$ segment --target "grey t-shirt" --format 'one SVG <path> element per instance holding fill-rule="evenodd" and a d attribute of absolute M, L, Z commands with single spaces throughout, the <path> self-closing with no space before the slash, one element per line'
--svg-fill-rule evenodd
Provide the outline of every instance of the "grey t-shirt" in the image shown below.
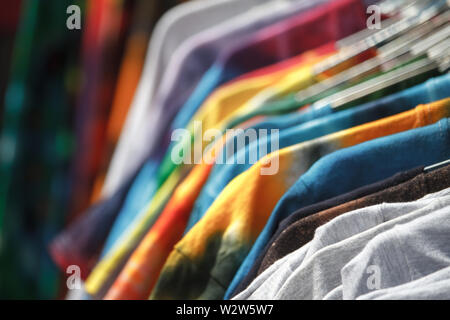
<path fill-rule="evenodd" d="M 303 259 L 307 252 L 311 242 L 298 249 L 278 260 L 252 281 L 250 285 L 243 291 L 231 299 L 234 300 L 248 300 L 259 299 L 263 300 L 272 299 L 273 297 L 287 279 L 298 266 Z"/>
<path fill-rule="evenodd" d="M 305 263 L 313 257 L 316 253 L 322 249 L 342 241 L 383 223 L 421 208 L 434 201 L 436 197 L 442 197 L 450 194 L 450 188 L 437 193 L 428 195 L 417 201 L 405 203 L 384 204 L 361 209 L 350 212 L 336 218 L 317 229 L 313 240 L 306 245 L 290 254 L 262 273 L 253 281 L 249 287 L 234 298 L 235 300 L 250 299 L 273 299 L 291 275 L 297 270 L 301 269 Z"/>
<path fill-rule="evenodd" d="M 343 295 L 343 299 L 355 299 L 376 289 L 383 289 L 402 285 L 417 280 L 442 269 L 450 266 L 450 206 L 442 209 L 408 223 L 396 226 L 392 229 L 377 236 L 367 244 L 365 248 L 346 265 L 341 271 Z M 367 281 L 375 281 L 374 276 L 367 272 L 368 268 L 376 269 L 378 280 L 369 287 Z"/>
<path fill-rule="evenodd" d="M 379 299 L 450 299 L 450 231 L 449 206 L 403 225 L 396 226 L 391 230 L 382 233 L 371 240 L 360 253 L 341 269 L 342 284 L 327 294 L 324 299 L 328 300 L 351 299 L 362 299 L 366 300 Z"/>
<path fill-rule="evenodd" d="M 320 249 L 305 259 L 301 264 L 289 277 L 274 297 L 274 299 L 322 299 L 331 291 L 342 284 L 340 271 L 350 260 L 363 250 L 366 244 L 377 235 L 390 229 L 399 224 L 404 224 L 431 213 L 442 208 L 450 205 L 450 196 L 441 196 L 445 192 L 441 192 L 415 202 L 395 204 L 383 204 L 352 212 L 341 216 L 341 218 L 348 217 L 346 223 L 341 223 L 339 228 L 333 230 L 337 239 L 342 238 L 339 234 L 354 235 Z M 330 231 L 327 236 L 334 236 Z M 416 210 L 413 209 L 416 204 Z"/>

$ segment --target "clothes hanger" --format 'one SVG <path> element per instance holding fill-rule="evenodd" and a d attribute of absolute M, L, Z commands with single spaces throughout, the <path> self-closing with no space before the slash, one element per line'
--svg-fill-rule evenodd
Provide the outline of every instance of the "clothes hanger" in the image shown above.
<path fill-rule="evenodd" d="M 406 17 L 418 13 L 414 12 L 410 12 L 407 8 L 419 4 L 419 2 L 423 3 L 429 0 L 385 0 L 374 4 L 379 7 L 382 15 L 390 17 L 380 22 L 382 30 L 393 24 Z M 341 39 L 336 42 L 336 47 L 340 49 L 346 46 L 350 46 L 379 31 L 379 29 L 371 29 L 367 28 L 345 38 Z"/>
<path fill-rule="evenodd" d="M 437 37 L 441 35 L 439 27 L 446 23 L 448 29 L 448 22 L 450 18 L 450 10 L 439 15 L 432 20 L 428 21 L 420 26 L 413 28 L 410 33 L 406 34 L 379 48 L 379 54 L 375 57 L 367 60 L 334 76 L 319 82 L 297 93 L 296 98 L 299 102 L 310 100 L 322 94 L 326 93 L 326 91 L 344 84 L 353 82 L 362 78 L 363 76 L 382 71 L 385 72 L 408 61 L 423 55 L 423 51 L 416 49 L 412 53 L 413 44 L 419 40 L 426 36 L 434 38 L 427 43 L 423 45 L 423 49 L 428 49 L 433 44 L 441 38 Z M 434 52 L 439 52 L 437 48 Z"/>
<path fill-rule="evenodd" d="M 443 42 L 447 43 L 450 36 L 450 27 L 448 23 L 423 40 L 412 46 L 411 51 L 416 57 L 426 56 L 420 60 L 406 65 L 385 74 L 356 85 L 316 102 L 314 106 L 318 108 L 328 105 L 335 109 L 343 107 L 363 97 L 387 88 L 429 71 L 437 69 L 441 72 L 445 71 L 449 64 L 450 56 L 448 51 L 438 51 L 436 46 L 443 46 Z"/>
<path fill-rule="evenodd" d="M 336 41 L 336 48 L 340 50 L 344 48 L 355 44 L 373 34 L 379 31 L 378 29 L 370 29 L 366 28 L 362 30 L 345 38 Z M 394 16 L 393 16 L 386 19 L 380 22 L 381 26 L 381 29 L 384 29 L 399 21 L 403 17 L 399 14 Z"/>
<path fill-rule="evenodd" d="M 315 109 L 327 106 L 331 106 L 331 108 L 336 109 L 344 108 L 349 104 L 361 98 L 388 88 L 404 81 L 408 80 L 425 73 L 439 68 L 439 65 L 436 61 L 425 58 L 409 64 L 401 68 L 397 69 L 375 78 L 366 81 L 358 85 L 349 88 L 327 98 L 320 100 L 314 104 Z"/>
<path fill-rule="evenodd" d="M 410 44 L 420 40 L 424 37 L 441 27 L 450 21 L 450 10 L 443 11 L 445 12 L 439 14 L 428 21 L 425 22 L 418 26 L 414 27 L 410 29 L 403 35 L 395 39 L 394 39 L 378 49 L 381 54 L 388 55 L 395 55 L 397 51 L 405 48 L 405 43 Z"/>
<path fill-rule="evenodd" d="M 379 7 L 381 12 L 380 13 L 390 17 L 380 22 L 382 30 L 389 26 L 393 24 L 406 17 L 406 15 L 411 14 L 407 11 L 405 9 L 419 2 L 423 2 L 425 0 L 406 1 L 408 0 L 393 0 L 398 5 L 394 7 L 392 1 L 381 1 L 375 4 L 375 5 Z M 366 28 L 354 34 L 342 39 L 338 40 L 336 43 L 337 48 L 340 49 L 346 46 L 350 46 L 379 31 L 378 29 L 372 29 Z"/>
<path fill-rule="evenodd" d="M 412 47 L 411 51 L 418 54 L 425 53 L 428 59 L 436 61 L 438 64 L 438 69 L 442 74 L 447 70 L 449 66 L 450 54 L 449 47 L 450 49 L 450 24 L 448 23 L 445 28 L 443 28 L 428 38 Z"/>
<path fill-rule="evenodd" d="M 422 0 L 416 0 L 412 1 L 404 0 L 385 0 L 383 1 L 379 1 L 379 2 L 375 4 L 381 9 L 381 13 L 384 14 L 391 15 L 396 13 L 401 12 L 401 10 L 411 6 L 418 3 L 419 2 L 425 2 Z"/>
<path fill-rule="evenodd" d="M 444 46 L 443 41 L 447 47 L 450 35 L 450 28 L 448 22 L 446 25 L 412 47 L 410 51 L 419 56 L 425 54 L 426 57 L 381 76 L 372 79 L 355 86 L 349 88 L 322 100 L 317 102 L 315 106 L 331 105 L 332 108 L 338 108 L 343 107 L 347 104 L 367 95 L 371 94 L 402 82 L 429 71 L 436 69 L 442 72 L 448 68 L 449 60 L 449 53 L 447 50 L 441 51 L 437 51 L 438 46 Z"/>
<path fill-rule="evenodd" d="M 449 72 L 450 64 L 450 54 L 447 54 L 443 56 L 439 59 L 439 71 L 442 73 Z"/>
<path fill-rule="evenodd" d="M 418 52 L 416 58 L 408 53 L 413 44 L 419 39 L 428 34 L 443 23 L 449 21 L 449 7 L 441 2 L 433 4 L 433 9 L 428 8 L 424 15 L 421 17 L 424 21 L 416 25 L 412 25 L 403 31 L 401 35 L 392 38 L 389 42 L 385 41 L 381 47 L 386 52 L 385 59 L 380 61 L 375 59 L 369 62 L 360 64 L 349 71 L 344 71 L 330 79 L 326 79 L 306 89 L 299 94 L 292 95 L 298 102 L 296 108 L 306 105 L 314 104 L 321 105 L 318 101 L 323 101 L 330 96 L 336 97 L 335 93 L 326 91 L 331 89 L 335 92 L 338 90 L 346 90 L 352 79 L 359 79 L 365 75 L 364 82 L 371 78 L 375 71 L 384 71 L 402 67 L 403 64 L 409 63 L 416 59 L 421 58 Z M 258 108 L 259 111 L 251 114 L 273 114 L 269 105 L 264 108 Z M 293 106 L 291 105 L 285 109 L 281 109 L 277 105 L 277 113 L 284 113 L 293 111 Z M 432 17 L 430 21 L 424 17 Z M 403 41 L 410 41 L 404 44 Z"/>
<path fill-rule="evenodd" d="M 448 159 L 448 160 L 431 165 L 427 167 L 425 167 L 423 171 L 426 173 L 434 171 L 444 167 L 448 165 L 450 165 L 450 159 Z"/>
<path fill-rule="evenodd" d="M 361 54 L 366 51 L 380 46 L 400 35 L 412 28 L 421 24 L 429 20 L 441 12 L 446 10 L 450 7 L 446 0 L 429 1 L 425 0 L 416 2 L 404 10 L 404 15 L 405 17 L 381 30 L 349 46 L 344 47 L 336 54 L 315 65 L 313 69 L 313 75 L 317 76 L 338 66 L 352 58 Z"/>
<path fill-rule="evenodd" d="M 450 54 L 450 40 L 447 39 L 434 46 L 428 50 L 428 54 L 430 59 L 436 59 L 440 56 L 445 52 L 449 54 Z"/>

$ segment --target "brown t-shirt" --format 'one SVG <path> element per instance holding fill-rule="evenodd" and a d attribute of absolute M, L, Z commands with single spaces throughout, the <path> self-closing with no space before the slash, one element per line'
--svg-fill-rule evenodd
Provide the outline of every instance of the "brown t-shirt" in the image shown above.
<path fill-rule="evenodd" d="M 258 275 L 279 259 L 296 250 L 312 240 L 316 229 L 334 218 L 344 213 L 385 202 L 389 203 L 398 202 L 405 202 L 417 200 L 430 193 L 437 192 L 446 188 L 450 187 L 450 165 L 428 173 L 423 173 L 408 181 L 375 193 L 334 207 L 314 214 L 297 221 L 285 229 L 272 244 L 272 245 L 265 255 L 258 271 Z"/>

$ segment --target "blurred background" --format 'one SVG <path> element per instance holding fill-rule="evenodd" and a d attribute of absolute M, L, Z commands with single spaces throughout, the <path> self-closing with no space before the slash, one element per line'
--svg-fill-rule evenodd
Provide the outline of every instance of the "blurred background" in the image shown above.
<path fill-rule="evenodd" d="M 284 121 L 292 115 L 316 117 L 316 108 L 325 97 L 378 76 L 386 87 L 370 86 L 361 98 L 344 103 L 344 110 L 368 100 L 383 108 L 378 100 L 447 72 L 450 59 L 447 52 L 430 57 L 432 52 L 448 50 L 448 0 L 383 0 L 383 23 L 409 26 L 372 44 L 372 40 L 385 33 L 369 28 L 367 7 L 378 0 L 194 0 L 164 15 L 171 9 L 190 0 L 0 0 L 0 299 L 65 299 L 72 293 L 78 298 L 110 298 L 105 289 L 124 297 L 147 298 L 175 244 L 190 227 L 189 214 L 197 221 L 212 202 L 195 211 L 192 206 L 204 199 L 198 195 L 218 180 L 226 186 L 238 171 L 209 177 L 210 167 L 190 171 L 192 166 L 172 164 L 169 154 L 180 144 L 169 144 L 170 130 L 190 126 L 191 120 L 202 120 L 204 128 L 233 128 L 280 125 L 284 130 L 298 125 Z M 406 105 L 435 101 L 442 80 L 442 96 L 446 96 L 448 79 L 443 76 L 421 86 L 425 92 L 419 103 L 416 92 Z M 94 267 L 106 260 L 91 278 L 92 290 L 68 288 L 66 268 L 76 266 L 80 269 L 80 279 L 85 280 Z M 337 79 L 332 86 L 298 101 L 298 89 L 313 87 L 336 73 Z M 418 30 L 429 37 L 418 44 L 428 50 L 417 53 L 407 46 L 414 41 Z M 325 56 L 355 53 L 329 67 Z M 378 62 L 367 70 L 356 67 L 372 58 Z M 394 74 L 394 83 L 383 78 L 390 69 L 403 71 Z M 339 76 L 352 67 L 353 75 L 342 83 Z M 367 116 L 366 122 L 386 116 L 383 112 Z M 351 124 L 346 125 L 330 126 L 330 133 Z M 414 23 L 405 24 L 411 17 L 420 18 Z M 183 292 L 187 286 L 174 279 Z M 203 244 L 209 243 L 209 236 L 203 236 Z M 198 285 L 196 281 L 190 290 L 196 292 Z M 393 57 L 387 54 L 396 45 Z M 237 231 L 239 241 L 246 238 Z M 368 46 L 360 52 L 361 42 Z M 197 279 L 186 272 L 188 280 Z M 416 63 L 425 63 L 418 71 Z M 105 260 L 104 253 L 114 252 Z M 305 110 L 313 100 L 314 106 Z"/>
<path fill-rule="evenodd" d="M 0 298 L 15 299 L 50 299 L 64 297 L 65 280 L 49 257 L 48 244 L 61 229 L 97 200 L 103 177 L 124 121 L 140 76 L 151 32 L 161 15 L 183 0 L 0 0 L 0 133 Z M 81 29 L 69 30 L 65 23 L 70 15 L 66 11 L 70 5 L 77 5 L 81 10 Z"/>

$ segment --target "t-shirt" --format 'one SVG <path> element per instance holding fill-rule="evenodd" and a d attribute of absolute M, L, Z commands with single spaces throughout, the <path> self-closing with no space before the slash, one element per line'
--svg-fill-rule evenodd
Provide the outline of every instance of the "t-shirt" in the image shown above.
<path fill-rule="evenodd" d="M 340 220 L 349 217 L 337 232 L 327 236 L 332 237 L 342 232 L 353 229 L 355 235 L 333 244 L 311 251 L 311 255 L 307 255 L 300 266 L 293 272 L 275 295 L 273 299 L 322 299 L 332 290 L 342 284 L 347 283 L 341 275 L 346 264 L 365 248 L 370 240 L 388 230 L 396 230 L 394 226 L 403 225 L 407 227 L 407 223 L 428 215 L 433 216 L 435 211 L 445 207 L 447 220 L 449 213 L 450 199 L 447 192 L 445 195 L 436 197 L 432 196 L 425 200 L 416 202 L 418 210 L 409 211 L 415 207 L 414 203 L 385 204 L 354 211 L 335 219 Z M 395 265 L 395 267 L 390 266 L 389 272 L 396 274 L 403 271 L 401 265 Z M 398 258 L 402 258 L 401 252 L 397 252 Z M 396 245 L 405 246 L 404 242 Z M 395 219 L 395 213 L 400 213 Z M 363 232 L 358 232 L 360 226 Z M 444 222 L 443 218 L 437 221 Z"/>
<path fill-rule="evenodd" d="M 417 219 L 410 223 L 398 225 L 391 230 L 380 234 L 369 242 L 361 252 L 341 269 L 343 299 L 353 299 L 373 291 L 367 285 L 369 274 L 366 270 L 371 266 L 376 266 L 380 276 L 377 288 L 382 289 L 402 285 L 421 278 L 448 266 L 450 259 L 449 235 L 450 227 L 450 206 L 443 197 L 439 201 L 444 208 L 425 217 Z"/>

